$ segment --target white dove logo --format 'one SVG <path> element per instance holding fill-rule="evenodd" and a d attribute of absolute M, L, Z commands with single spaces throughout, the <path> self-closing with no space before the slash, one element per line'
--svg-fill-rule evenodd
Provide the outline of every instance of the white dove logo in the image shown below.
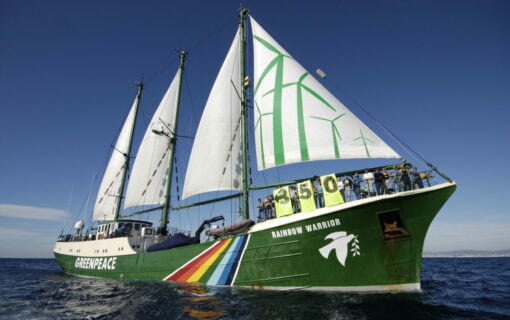
<path fill-rule="evenodd" d="M 342 266 L 345 266 L 345 263 L 348 252 L 348 244 L 356 237 L 351 234 L 349 235 L 345 232 L 342 231 L 338 232 L 334 232 L 326 236 L 324 240 L 329 239 L 334 240 L 325 246 L 319 249 L 320 254 L 326 259 L 328 258 L 332 250 L 336 250 L 336 255 L 337 259 Z"/>

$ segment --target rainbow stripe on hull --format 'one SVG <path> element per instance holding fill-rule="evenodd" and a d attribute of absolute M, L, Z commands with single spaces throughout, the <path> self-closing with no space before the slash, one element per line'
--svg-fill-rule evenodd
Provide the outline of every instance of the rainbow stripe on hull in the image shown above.
<path fill-rule="evenodd" d="M 215 243 L 191 260 L 166 277 L 163 281 L 192 282 L 198 282 L 205 283 L 209 285 L 231 285 L 238 267 L 241 257 L 246 245 L 248 236 L 243 235 L 238 237 L 226 239 Z"/>

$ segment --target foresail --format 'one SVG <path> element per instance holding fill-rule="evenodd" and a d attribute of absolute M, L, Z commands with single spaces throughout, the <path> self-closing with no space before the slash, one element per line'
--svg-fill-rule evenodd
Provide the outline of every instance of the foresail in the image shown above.
<path fill-rule="evenodd" d="M 126 169 L 126 158 L 129 152 L 131 135 L 135 122 L 139 96 L 137 95 L 123 126 L 117 140 L 107 167 L 106 168 L 98 193 L 94 209 L 93 216 L 93 220 L 109 220 L 114 219 L 116 207 L 121 195 L 122 178 Z"/>
<path fill-rule="evenodd" d="M 241 137 L 241 117 L 240 84 L 240 39 L 239 28 L 214 84 L 205 107 L 195 138 L 188 166 L 183 189 L 183 199 L 201 193 L 222 190 L 237 190 L 241 188 L 241 159 L 240 155 Z"/>
<path fill-rule="evenodd" d="M 254 19 L 250 16 L 253 36 L 254 58 L 254 119 L 256 148 L 258 169 L 260 170 L 286 164 L 315 160 L 355 158 L 396 158 L 401 157 L 328 91 L 273 39 Z"/>
<path fill-rule="evenodd" d="M 124 207 L 127 208 L 135 206 L 163 204 L 165 200 L 165 196 L 169 166 L 170 161 L 169 157 L 171 149 L 173 146 L 170 142 L 176 135 L 175 129 L 178 94 L 181 72 L 180 67 L 161 101 L 145 133 L 136 156 L 134 164 L 132 168 L 124 202 Z"/>

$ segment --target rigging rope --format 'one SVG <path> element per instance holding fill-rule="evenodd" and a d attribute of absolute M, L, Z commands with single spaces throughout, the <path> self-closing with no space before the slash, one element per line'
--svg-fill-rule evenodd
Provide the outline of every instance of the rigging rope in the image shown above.
<path fill-rule="evenodd" d="M 406 149 L 410 155 L 416 157 L 428 166 L 439 175 L 444 179 L 450 182 L 452 181 L 451 179 L 441 172 L 431 163 L 423 158 L 421 155 L 408 145 L 393 132 L 383 124 L 373 115 L 367 110 L 359 103 L 353 98 L 347 94 L 337 86 L 338 91 L 345 97 L 348 99 L 362 111 L 372 119 L 378 125 L 392 138 L 397 142 L 401 148 Z"/>

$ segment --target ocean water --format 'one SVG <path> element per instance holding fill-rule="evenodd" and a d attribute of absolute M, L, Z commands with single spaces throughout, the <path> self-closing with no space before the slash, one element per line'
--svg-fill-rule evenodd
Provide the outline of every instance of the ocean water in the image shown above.
<path fill-rule="evenodd" d="M 479 319 L 510 319 L 510 258 L 424 258 L 423 264 L 422 293 L 375 294 L 355 294 L 323 293 L 299 291 L 282 292 L 224 288 L 219 289 L 203 286 L 141 281 L 121 281 L 73 277 L 63 274 L 54 259 L 0 259 L 0 319 L 265 319 Z"/>

